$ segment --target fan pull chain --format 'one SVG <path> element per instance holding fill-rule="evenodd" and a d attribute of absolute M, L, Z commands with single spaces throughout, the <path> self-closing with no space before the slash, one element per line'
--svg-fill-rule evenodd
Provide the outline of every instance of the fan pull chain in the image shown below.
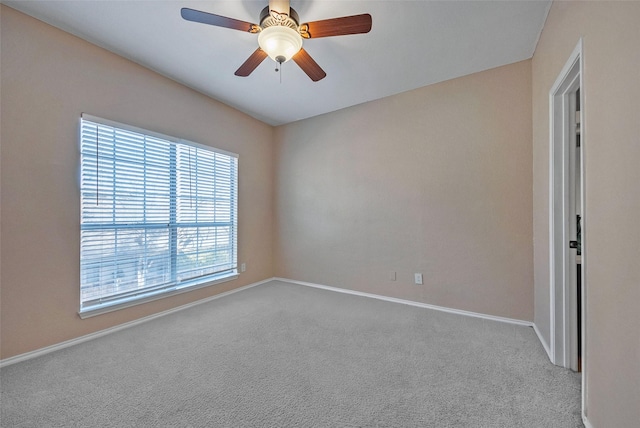
<path fill-rule="evenodd" d="M 282 65 L 285 60 L 285 57 L 281 56 L 277 56 L 275 59 L 276 63 L 277 63 L 275 71 L 280 73 L 279 77 L 280 81 L 280 85 L 282 82 Z"/>

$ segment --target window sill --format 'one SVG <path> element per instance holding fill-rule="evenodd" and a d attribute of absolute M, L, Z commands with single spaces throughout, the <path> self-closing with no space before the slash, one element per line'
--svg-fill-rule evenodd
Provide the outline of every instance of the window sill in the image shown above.
<path fill-rule="evenodd" d="M 210 286 L 237 279 L 239 275 L 236 271 L 210 281 L 206 281 L 201 283 L 181 285 L 175 287 L 169 290 L 163 290 L 142 295 L 104 303 L 93 305 L 87 308 L 81 309 L 78 313 L 81 319 L 84 319 L 110 312 L 138 305 L 152 301 Z"/>

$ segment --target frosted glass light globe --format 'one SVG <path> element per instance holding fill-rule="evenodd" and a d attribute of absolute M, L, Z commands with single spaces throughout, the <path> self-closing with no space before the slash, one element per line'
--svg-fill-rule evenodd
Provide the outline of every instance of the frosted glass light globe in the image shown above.
<path fill-rule="evenodd" d="M 279 25 L 275 25 L 263 29 L 259 34 L 258 39 L 258 43 L 261 49 L 266 52 L 269 57 L 278 63 L 282 63 L 291 59 L 302 47 L 302 38 L 298 32 L 291 28 Z"/>

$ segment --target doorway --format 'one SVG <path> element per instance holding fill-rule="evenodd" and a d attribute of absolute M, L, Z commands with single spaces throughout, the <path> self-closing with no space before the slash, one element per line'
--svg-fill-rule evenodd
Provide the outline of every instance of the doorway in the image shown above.
<path fill-rule="evenodd" d="M 586 229 L 585 202 L 585 177 L 584 158 L 585 148 L 584 115 L 584 90 L 582 80 L 582 41 L 581 39 L 550 91 L 550 292 L 551 358 L 553 363 L 577 371 L 583 371 L 583 410 L 584 408 L 586 359 L 585 350 L 586 335 L 585 286 L 587 278 L 585 274 L 586 258 L 585 234 Z"/>
<path fill-rule="evenodd" d="M 584 286 L 586 279 L 584 275 L 585 258 L 583 253 L 585 229 L 584 202 L 584 164 L 583 160 L 584 144 L 582 113 L 583 107 L 581 86 L 581 43 L 579 43 L 556 82 L 550 94 L 551 98 L 551 181 L 550 191 L 551 199 L 550 245 L 551 261 L 551 352 L 554 363 L 577 371 L 583 356 L 581 351 L 584 345 L 582 330 L 584 312 L 583 308 Z M 578 244 L 578 226 L 580 230 L 580 241 Z M 580 292 L 578 288 L 578 280 L 580 280 Z"/>

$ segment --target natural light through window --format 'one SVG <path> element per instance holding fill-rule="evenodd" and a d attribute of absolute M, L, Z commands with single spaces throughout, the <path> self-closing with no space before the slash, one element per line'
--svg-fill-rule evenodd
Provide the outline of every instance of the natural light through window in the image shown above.
<path fill-rule="evenodd" d="M 81 123 L 81 229 L 80 276 L 81 314 L 108 310 L 228 279 L 237 276 L 237 155 L 82 114 Z"/>

